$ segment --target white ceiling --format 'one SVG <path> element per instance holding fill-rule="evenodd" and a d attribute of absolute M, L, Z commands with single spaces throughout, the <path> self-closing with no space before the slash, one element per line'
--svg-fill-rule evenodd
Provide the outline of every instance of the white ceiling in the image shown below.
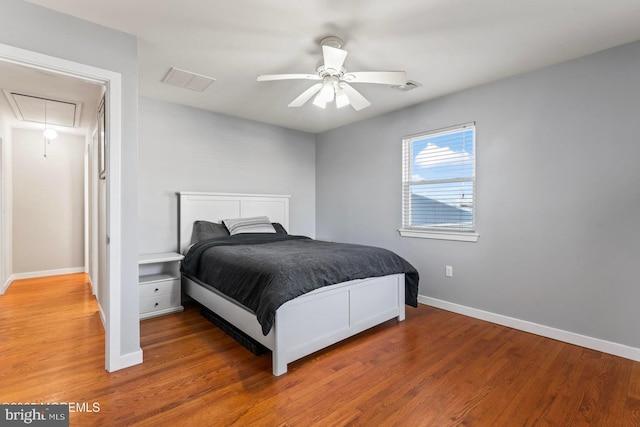
<path fill-rule="evenodd" d="M 385 113 L 458 91 L 640 39 L 640 0 L 429 0 L 403 1 L 375 0 L 244 0 L 232 1 L 210 0 L 30 0 L 34 3 L 138 36 L 139 90 L 141 95 L 231 115 L 315 133 Z M 373 105 L 358 112 L 348 107 L 338 110 L 332 105 L 323 110 L 309 103 L 301 108 L 288 108 L 287 104 L 313 83 L 305 81 L 256 82 L 256 75 L 278 73 L 313 73 L 321 58 L 319 40 L 328 35 L 337 35 L 345 41 L 344 49 L 350 52 L 344 64 L 348 71 L 405 70 L 409 78 L 423 85 L 407 93 L 380 85 L 360 85 L 356 87 Z M 163 84 L 161 80 L 172 66 L 214 78 L 216 82 L 200 93 Z"/>

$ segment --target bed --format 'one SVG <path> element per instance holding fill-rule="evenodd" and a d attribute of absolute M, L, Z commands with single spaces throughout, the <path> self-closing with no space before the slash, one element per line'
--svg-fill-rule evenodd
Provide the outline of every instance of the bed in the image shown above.
<path fill-rule="evenodd" d="M 186 192 L 179 192 L 179 249 L 187 255 L 183 263 L 182 283 L 185 294 L 272 352 L 272 374 L 278 376 L 287 372 L 287 364 L 393 318 L 403 321 L 405 317 L 405 302 L 417 306 L 417 271 L 410 266 L 406 273 L 386 274 L 386 270 L 374 273 L 370 276 L 339 282 L 329 286 L 321 285 L 310 291 L 276 304 L 268 311 L 253 301 L 232 298 L 220 290 L 233 288 L 210 284 L 196 273 L 209 265 L 224 262 L 220 259 L 202 261 L 194 254 L 221 251 L 251 251 L 251 257 L 271 246 L 290 251 L 298 251 L 298 245 L 321 246 L 328 244 L 303 237 L 277 233 L 263 236 L 257 233 L 231 236 L 227 239 L 213 239 L 192 244 L 192 232 L 196 221 L 219 222 L 224 219 L 237 218 L 268 217 L 269 221 L 282 225 L 283 230 L 289 230 L 289 196 Z M 204 263 L 203 267 L 193 267 Z"/>

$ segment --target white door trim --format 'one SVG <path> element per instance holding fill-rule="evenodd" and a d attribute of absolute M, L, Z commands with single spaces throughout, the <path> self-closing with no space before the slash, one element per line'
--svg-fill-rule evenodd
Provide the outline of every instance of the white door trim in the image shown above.
<path fill-rule="evenodd" d="M 107 281 L 105 285 L 107 297 L 105 312 L 105 369 L 111 372 L 142 361 L 142 353 L 134 357 L 121 354 L 121 262 L 120 258 L 121 250 L 121 134 L 122 86 L 120 73 L 22 49 L 0 43 L 0 60 L 11 62 L 65 75 L 90 80 L 107 86 L 106 95 L 108 100 L 109 126 L 108 161 L 106 165 L 107 185 L 107 228 L 109 235 L 109 243 L 107 247 Z M 0 247 L 0 259 L 4 259 L 4 252 Z"/>

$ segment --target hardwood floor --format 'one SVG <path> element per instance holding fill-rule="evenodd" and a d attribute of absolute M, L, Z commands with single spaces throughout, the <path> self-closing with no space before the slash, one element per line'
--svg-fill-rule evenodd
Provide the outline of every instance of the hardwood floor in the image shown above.
<path fill-rule="evenodd" d="M 141 344 L 144 351 L 144 364 L 110 374 L 104 372 L 104 334 L 94 298 L 83 274 L 16 281 L 0 299 L 0 402 L 72 402 L 71 426 L 107 425 L 280 426 L 390 426 L 640 426 L 640 363 L 567 344 L 425 306 L 415 309 L 408 307 L 406 322 L 390 321 L 355 337 L 290 365 L 288 375 L 272 377 L 270 355 L 254 356 L 202 317 L 195 306 L 187 304 L 184 312 L 141 322 Z"/>

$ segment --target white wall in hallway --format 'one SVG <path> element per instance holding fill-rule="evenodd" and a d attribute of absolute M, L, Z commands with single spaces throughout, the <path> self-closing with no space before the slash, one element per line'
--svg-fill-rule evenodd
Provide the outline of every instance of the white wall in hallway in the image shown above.
<path fill-rule="evenodd" d="M 84 269 L 84 164 L 85 138 L 79 135 L 59 134 L 58 138 L 46 144 L 47 158 L 44 157 L 45 142 L 41 131 L 36 130 L 14 129 L 12 133 L 13 192 L 13 274 L 17 275 L 75 269 Z"/>

